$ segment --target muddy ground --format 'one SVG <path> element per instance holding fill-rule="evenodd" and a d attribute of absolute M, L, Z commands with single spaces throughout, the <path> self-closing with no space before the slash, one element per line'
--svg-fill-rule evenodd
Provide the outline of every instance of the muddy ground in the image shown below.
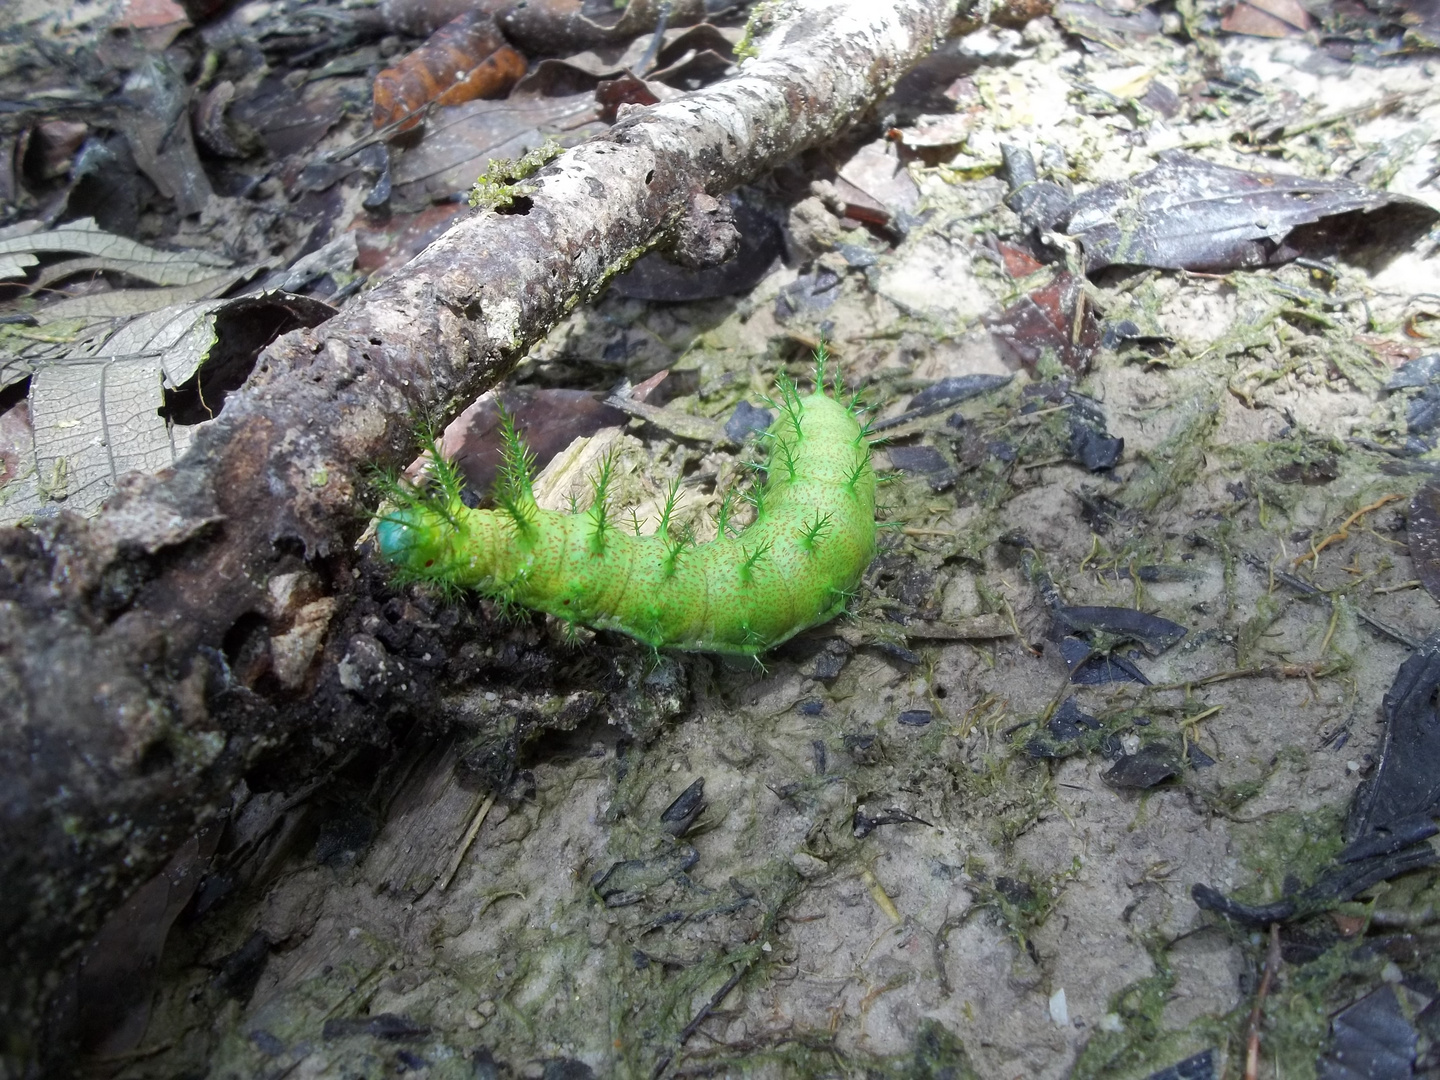
<path fill-rule="evenodd" d="M 1410 57 L 1377 67 L 1337 60 L 1307 40 L 1222 37 L 1200 46 L 1169 35 L 1089 47 L 1046 17 L 1019 32 L 985 30 L 947 48 L 963 62 L 974 127 L 961 148 L 910 163 L 905 228 L 888 234 L 837 216 L 823 189 L 802 200 L 756 195 L 783 216 L 791 255 L 744 297 L 662 306 L 612 295 L 555 331 L 518 374 L 520 384 L 602 389 L 670 368 L 667 410 L 728 421 L 742 399 L 756 405 L 782 368 L 803 379 L 808 350 L 822 335 L 880 419 L 900 414 L 915 391 L 951 375 L 1013 374 L 1010 384 L 886 432 L 883 548 L 847 618 L 809 632 L 756 665 L 703 656 L 661 656 L 607 634 L 568 644 L 546 621 L 381 586 L 375 626 L 394 636 L 474 624 L 469 677 L 438 717 L 416 717 L 393 756 L 362 752 L 319 787 L 238 792 L 228 867 L 170 934 L 147 1030 L 137 1049 L 94 1061 L 92 1072 L 115 1077 L 806 1076 L 1144 1077 L 1210 1050 L 1183 1075 L 1241 1077 L 1267 933 L 1200 910 L 1190 892 L 1197 882 L 1259 904 L 1309 883 L 1338 848 L 1352 792 L 1377 764 L 1384 691 L 1438 615 L 1408 549 L 1407 507 L 1436 467 L 1425 448 L 1404 456 L 1411 390 L 1382 389 L 1398 364 L 1432 350 L 1440 267 L 1432 239 L 1374 261 L 1203 274 L 1111 270 L 1086 287 L 1105 327 L 1130 318 L 1145 334 L 1094 349 L 1086 370 L 1017 361 L 984 323 L 1035 285 L 1004 271 L 995 244 L 1024 233 L 996 173 L 1002 141 L 1026 146 L 1082 187 L 1143 170 L 1158 150 L 1179 147 L 1245 169 L 1343 177 L 1407 144 L 1387 187 L 1436 204 L 1436 61 Z M 1334 1013 L 1382 984 L 1435 991 L 1435 874 L 1424 869 L 1283 929 L 1283 961 L 1264 992 L 1258 1077 L 1315 1077 Z M 1169 648 L 1113 650 L 1149 680 L 1076 685 L 1055 631 L 1046 575 L 1066 604 L 1129 607 L 1177 622 L 1186 634 Z M 637 418 L 624 433 L 633 503 L 685 476 L 700 522 L 750 451 L 683 438 Z M 1138 67 L 1180 93 L 1179 112 L 1100 107 L 1081 90 Z M 1125 442 L 1118 466 L 1093 472 L 1070 457 L 1077 408 Z M 1070 741 L 1044 741 L 1052 712 L 1069 699 L 1099 726 Z M 661 816 L 697 780 L 705 804 L 687 828 Z M 1203 101 L 1191 91 L 1218 70 L 1247 93 Z M 893 451 L 932 446 L 929 471 L 891 469 Z M 1154 758 L 1168 775 L 1140 788 L 1121 766 Z"/>

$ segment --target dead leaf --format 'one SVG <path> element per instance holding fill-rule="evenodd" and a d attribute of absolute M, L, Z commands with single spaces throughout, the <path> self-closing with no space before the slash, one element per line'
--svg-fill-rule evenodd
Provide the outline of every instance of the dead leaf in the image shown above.
<path fill-rule="evenodd" d="M 602 80 L 596 88 L 595 95 L 602 119 L 609 123 L 614 123 L 622 106 L 628 105 L 647 106 L 662 101 L 661 93 L 672 97 L 675 92 L 662 84 L 651 84 L 626 73 L 615 79 Z"/>
<path fill-rule="evenodd" d="M 1048 352 L 1072 372 L 1083 374 L 1088 368 L 1089 360 L 1100 340 L 1099 324 L 1080 279 L 1065 271 L 1058 271 L 1052 280 L 1023 297 L 987 324 L 1003 355 L 1034 373 L 1040 360 Z"/>
<path fill-rule="evenodd" d="M 973 112 L 956 113 L 918 116 L 913 123 L 905 127 L 891 129 L 889 136 L 911 149 L 924 149 L 960 146 L 977 126 L 978 118 Z"/>
<path fill-rule="evenodd" d="M 1042 269 L 1044 264 L 1038 260 L 1025 248 L 1006 242 L 998 242 L 997 249 L 1007 276 L 1016 279 L 1026 277 Z"/>
<path fill-rule="evenodd" d="M 172 0 L 127 0 L 124 11 L 114 26 L 140 30 L 170 27 L 178 23 L 188 25 L 189 19 L 184 9 Z"/>
<path fill-rule="evenodd" d="M 604 394 L 575 390 L 514 387 L 484 393 L 447 426 L 440 441 L 441 454 L 458 467 L 471 491 L 482 498 L 489 498 L 502 460 L 503 442 L 501 428 L 502 411 L 511 417 L 534 457 L 536 471 L 544 469 L 555 456 L 577 438 L 590 436 L 605 427 L 622 427 L 629 417 L 621 410 L 606 403 Z M 427 459 L 422 455 L 407 470 L 407 476 L 417 477 Z"/>
<path fill-rule="evenodd" d="M 344 107 L 340 92 L 327 81 L 308 84 L 298 93 L 290 88 L 279 75 L 267 75 L 254 92 L 229 107 L 228 114 L 233 120 L 257 133 L 268 151 L 277 158 L 304 153 L 313 147 L 340 119 Z"/>
<path fill-rule="evenodd" d="M 1302 35 L 1309 30 L 1314 21 L 1297 0 L 1237 0 L 1222 18 L 1221 29 L 1227 32 L 1255 36 L 1276 38 Z"/>
<path fill-rule="evenodd" d="M 382 22 L 388 31 L 415 37 L 426 37 L 459 15 L 472 10 L 495 16 L 511 5 L 515 0 L 380 0 L 378 6 Z"/>
<path fill-rule="evenodd" d="M 783 238 L 778 224 L 762 211 L 741 203 L 734 207 L 735 224 L 739 232 L 740 248 L 734 256 L 718 265 L 694 269 L 679 265 L 656 252 L 649 252 L 611 282 L 618 295 L 659 302 L 685 302 L 747 292 L 760 280 L 783 253 Z"/>
<path fill-rule="evenodd" d="M 442 106 L 457 105 L 471 100 L 502 98 L 526 71 L 526 58 L 507 44 L 491 15 L 472 11 L 459 16 L 435 32 L 422 46 L 402 58 L 394 67 L 383 69 L 375 78 L 373 96 L 375 129 L 383 128 L 410 116 L 396 129 L 396 133 L 412 130 L 422 119 L 416 114 L 432 101 Z"/>
<path fill-rule="evenodd" d="M 187 285 L 149 289 L 119 289 L 68 298 L 45 306 L 35 313 L 42 326 L 61 321 L 76 319 L 91 323 L 114 319 L 130 318 L 167 309 L 174 306 L 217 296 L 252 276 L 264 267 L 262 263 L 248 267 L 227 270 Z"/>
<path fill-rule="evenodd" d="M 172 925 L 192 898 L 218 846 L 225 824 L 218 821 L 187 840 L 161 872 L 137 890 L 103 925 L 80 961 L 76 992 L 76 1022 L 82 1044 L 101 1054 L 120 1054 L 134 1049 L 142 1040 L 150 1018 L 151 1002 L 159 975 L 159 962 Z"/>
<path fill-rule="evenodd" d="M 184 304 L 151 313 L 81 341 L 60 357 L 33 363 L 28 399 L 34 444 L 17 477 L 0 489 L 0 521 L 10 524 L 64 503 L 65 508 L 86 514 L 99 508 L 121 475 L 133 470 L 151 472 L 172 465 L 188 446 L 195 424 L 218 412 L 226 392 L 242 382 L 260 349 L 281 333 L 298 326 L 314 326 L 334 312 L 318 300 L 272 292 L 262 296 Z M 24 372 L 13 363 L 7 366 L 7 380 Z"/>
<path fill-rule="evenodd" d="M 28 404 L 23 399 L 0 414 L 0 490 L 21 471 L 23 462 L 33 441 L 33 430 L 30 423 Z"/>
<path fill-rule="evenodd" d="M 567 97 L 500 101 L 476 101 L 432 112 L 423 142 L 403 154 L 393 167 L 395 194 L 399 199 L 428 199 L 468 189 L 494 158 L 520 158 L 529 149 L 540 146 L 550 134 L 565 146 L 580 141 L 600 126 L 593 94 L 587 93 Z"/>
<path fill-rule="evenodd" d="M 631 0 L 618 17 L 608 16 L 593 18 L 587 15 L 582 0 L 529 0 L 511 6 L 499 16 L 499 22 L 507 37 L 532 55 L 565 55 L 602 45 L 626 42 L 656 27 L 662 8 L 668 7 L 668 26 L 690 25 L 703 21 L 706 15 L 705 0 Z"/>
<path fill-rule="evenodd" d="M 1097 71 L 1088 77 L 1089 84 L 1116 98 L 1127 99 L 1135 99 L 1144 96 L 1156 74 L 1155 69 L 1148 65 L 1133 65 Z"/>
<path fill-rule="evenodd" d="M 723 76 L 733 62 L 733 48 L 737 38 L 733 30 L 705 23 L 691 27 L 672 27 L 663 34 L 661 47 L 654 57 L 653 69 L 646 73 L 638 71 L 653 43 L 653 36 L 635 38 L 625 49 L 598 47 L 560 59 L 546 59 L 516 85 L 512 96 L 558 96 L 594 90 L 603 80 L 644 77 L 677 88 L 692 89 Z"/>
<path fill-rule="evenodd" d="M 901 211 L 913 212 L 919 202 L 920 194 L 919 188 L 900 159 L 894 145 L 883 138 L 860 147 L 840 168 L 837 186 L 848 201 L 859 204 L 863 201 L 847 196 L 846 183 L 862 193 L 891 216 Z"/>
<path fill-rule="evenodd" d="M 1067 33 L 1122 51 L 1129 41 L 1144 41 L 1161 33 L 1160 16 L 1149 5 L 1133 13 L 1117 12 L 1097 3 L 1083 2 L 1079 0 L 1062 0 L 1053 7 L 1053 17 Z"/>
<path fill-rule="evenodd" d="M 447 230 L 459 214 L 469 212 L 465 203 L 448 202 L 433 205 L 415 213 L 394 213 L 382 224 L 356 224 L 355 231 L 357 246 L 356 268 L 372 276 L 372 281 L 406 263 Z"/>
<path fill-rule="evenodd" d="M 10 269 L 14 262 L 29 258 L 27 265 L 35 265 L 37 254 L 74 253 L 88 256 L 98 269 L 113 269 L 160 284 L 186 284 L 216 275 L 218 271 L 232 265 L 229 261 L 204 251 L 165 252 L 101 229 L 92 218 L 84 218 L 41 232 L 39 220 L 0 231 L 0 279 L 21 276 Z"/>
<path fill-rule="evenodd" d="M 1088 274 L 1115 264 L 1206 271 L 1221 271 L 1284 263 L 1304 254 L 1316 258 L 1342 251 L 1357 261 L 1385 260 L 1407 249 L 1440 215 L 1425 203 L 1403 196 L 1371 191 L 1345 179 L 1314 179 L 1292 175 L 1256 173 L 1218 165 L 1179 151 L 1164 151 L 1156 167 L 1129 179 L 1106 182 L 1074 198 L 1062 218 L 1064 230 L 1083 244 Z"/>
<path fill-rule="evenodd" d="M 36 125 L 32 137 L 35 141 L 30 154 L 38 154 L 37 171 L 41 180 L 53 180 L 68 174 L 76 153 L 80 148 L 90 130 L 87 124 L 79 121 L 51 120 Z"/>
<path fill-rule="evenodd" d="M 200 161 L 193 140 L 189 114 L 189 88 L 164 59 L 151 57 L 127 77 L 124 88 L 125 99 L 130 107 L 125 112 L 122 124 L 137 165 L 165 196 L 175 200 L 177 210 L 183 215 L 199 214 L 214 192 Z"/>

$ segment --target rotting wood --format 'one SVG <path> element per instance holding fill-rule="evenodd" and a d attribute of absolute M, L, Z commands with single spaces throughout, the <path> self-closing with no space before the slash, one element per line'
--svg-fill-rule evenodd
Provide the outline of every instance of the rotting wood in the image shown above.
<path fill-rule="evenodd" d="M 302 776 L 345 749 L 387 740 L 386 713 L 357 690 L 354 669 L 379 645 L 346 615 L 353 574 L 349 545 L 366 521 L 360 500 L 366 468 L 409 460 L 416 418 L 449 414 L 506 374 L 536 340 L 670 230 L 694 191 L 721 194 L 831 137 L 881 96 L 950 27 L 958 0 L 796 0 L 779 5 L 774 25 L 738 76 L 702 91 L 625 116 L 607 134 L 569 152 L 527 182 L 536 189 L 510 214 L 481 213 L 458 224 L 401 272 L 325 326 L 285 336 L 262 354 L 254 374 L 173 471 L 155 478 L 131 478 L 94 521 L 65 517 L 36 532 L 0 530 L 0 768 L 7 779 L 0 822 L 0 924 L 7 955 L 0 1005 L 7 1069 L 40 1051 L 42 997 L 102 918 L 227 803 L 231 789 L 259 755 L 284 755 Z M 270 653 L 268 686 L 245 686 L 230 661 L 256 640 Z M 435 691 L 421 671 L 402 688 L 417 711 Z"/>

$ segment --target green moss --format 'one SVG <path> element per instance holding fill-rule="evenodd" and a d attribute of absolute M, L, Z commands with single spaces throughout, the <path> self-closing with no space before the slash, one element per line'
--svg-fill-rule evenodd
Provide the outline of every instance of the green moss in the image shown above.
<path fill-rule="evenodd" d="M 1162 1023 L 1163 1010 L 1175 980 L 1163 950 L 1156 948 L 1151 952 L 1157 968 L 1154 974 L 1130 984 L 1113 995 L 1108 1004 L 1110 1024 L 1095 1033 L 1082 1050 L 1070 1075 L 1073 1080 L 1115 1080 L 1133 1075 L 1141 1075 L 1179 1060 L 1181 1038 L 1164 1030 Z"/>
<path fill-rule="evenodd" d="M 734 53 L 737 64 L 759 55 L 755 40 L 766 33 L 780 17 L 790 0 L 761 0 L 752 9 L 739 41 L 735 44 Z"/>
<path fill-rule="evenodd" d="M 1177 410 L 1178 416 L 1170 434 L 1155 449 L 1144 454 L 1144 463 L 1133 474 L 1120 496 L 1120 501 L 1130 509 L 1152 512 L 1177 494 L 1193 485 L 1204 464 L 1207 449 L 1219 416 L 1218 394 L 1197 386 L 1194 396 Z"/>
<path fill-rule="evenodd" d="M 974 1070 L 962 1041 L 934 1019 L 926 1019 L 920 1026 L 916 1034 L 912 1053 L 902 1069 L 897 1075 L 905 1080 L 979 1080 L 979 1074 Z"/>
<path fill-rule="evenodd" d="M 989 907 L 994 911 L 1022 951 L 1028 951 L 1028 943 L 1034 932 L 1044 925 L 1059 903 L 1067 884 L 1079 874 L 1084 864 L 1077 855 L 1067 867 L 1049 874 L 1044 874 L 1023 866 L 1008 875 L 998 875 L 991 879 L 977 876 L 975 884 L 976 907 Z"/>
<path fill-rule="evenodd" d="M 1290 810 L 1268 815 L 1253 824 L 1236 826 L 1241 863 L 1250 873 L 1250 880 L 1235 892 L 1238 898 L 1251 903 L 1270 903 L 1295 888 L 1311 885 L 1331 863 L 1333 857 L 1344 845 L 1342 832 L 1344 808 L 1331 806 L 1309 811 Z"/>
<path fill-rule="evenodd" d="M 519 182 L 531 176 L 565 151 L 553 138 L 547 138 L 542 145 L 529 151 L 519 159 L 492 158 L 485 173 L 478 177 L 468 194 L 469 205 L 473 208 L 496 210 L 509 208 L 516 199 L 534 194 L 536 188 Z"/>
<path fill-rule="evenodd" d="M 1254 603 L 1254 614 L 1241 625 L 1236 647 L 1238 665 L 1243 669 L 1263 662 L 1256 654 L 1265 651 L 1260 648 L 1264 636 L 1279 617 L 1283 609 L 1279 598 L 1272 594 L 1258 596 Z"/>

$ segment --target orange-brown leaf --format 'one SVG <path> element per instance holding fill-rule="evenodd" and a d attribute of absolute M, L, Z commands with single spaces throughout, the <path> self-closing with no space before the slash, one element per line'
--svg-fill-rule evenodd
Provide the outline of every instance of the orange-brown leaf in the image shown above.
<path fill-rule="evenodd" d="M 435 32 L 424 44 L 376 76 L 374 88 L 374 123 L 377 130 L 415 113 L 433 101 L 442 105 L 452 105 L 479 98 L 502 98 L 526 71 L 526 58 L 506 43 L 492 16 L 474 10 L 460 15 Z M 416 115 L 398 129 L 404 131 L 412 129 L 420 120 Z"/>

